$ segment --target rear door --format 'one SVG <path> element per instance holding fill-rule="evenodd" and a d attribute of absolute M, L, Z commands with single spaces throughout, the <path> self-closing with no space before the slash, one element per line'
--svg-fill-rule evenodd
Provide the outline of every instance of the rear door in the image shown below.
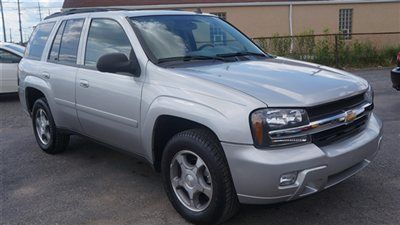
<path fill-rule="evenodd" d="M 77 116 L 75 105 L 75 85 L 78 68 L 77 63 L 79 45 L 81 39 L 81 35 L 85 20 L 84 18 L 75 18 L 62 21 L 61 22 L 58 27 L 50 48 L 45 66 L 41 70 L 42 77 L 50 84 L 54 100 L 55 107 L 52 110 L 58 127 L 80 132 L 81 128 Z"/>
<path fill-rule="evenodd" d="M 0 93 L 11 93 L 16 92 L 18 91 L 17 76 L 18 63 L 21 61 L 21 57 L 4 49 L 0 49 Z"/>
<path fill-rule="evenodd" d="M 127 74 L 105 73 L 101 72 L 96 69 L 96 65 L 99 58 L 103 55 L 109 53 L 124 53 L 129 59 L 135 52 L 126 32 L 118 21 L 113 19 L 97 18 L 93 18 L 91 21 L 86 42 L 83 64 L 83 68 L 79 69 L 78 74 L 76 88 L 77 110 L 79 119 L 86 135 L 113 146 L 140 154 L 137 150 L 139 145 L 139 129 L 141 92 L 143 83 L 140 79 Z"/>

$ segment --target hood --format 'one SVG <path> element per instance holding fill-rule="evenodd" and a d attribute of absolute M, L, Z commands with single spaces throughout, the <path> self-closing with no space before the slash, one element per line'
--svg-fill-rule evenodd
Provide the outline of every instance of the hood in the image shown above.
<path fill-rule="evenodd" d="M 271 107 L 307 107 L 337 100 L 357 94 L 364 91 L 368 88 L 368 83 L 363 79 L 355 76 L 343 71 L 315 64 L 280 58 L 255 61 L 245 61 L 230 63 L 215 64 L 204 66 L 197 66 L 181 68 L 172 68 L 173 71 L 183 75 L 196 77 L 207 80 L 238 90 L 254 97 Z"/>

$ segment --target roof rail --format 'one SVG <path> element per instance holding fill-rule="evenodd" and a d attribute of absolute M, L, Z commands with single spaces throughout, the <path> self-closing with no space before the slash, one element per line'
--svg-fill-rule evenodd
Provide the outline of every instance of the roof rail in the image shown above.
<path fill-rule="evenodd" d="M 55 13 L 46 17 L 45 16 L 45 20 L 62 16 L 77 14 L 82 13 L 102 12 L 115 11 L 132 11 L 132 9 L 111 8 L 81 8 L 79 9 L 71 9 L 60 12 Z"/>

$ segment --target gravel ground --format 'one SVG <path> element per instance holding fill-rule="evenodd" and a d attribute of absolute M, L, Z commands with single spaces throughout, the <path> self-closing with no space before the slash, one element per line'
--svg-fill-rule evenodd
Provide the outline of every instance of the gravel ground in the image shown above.
<path fill-rule="evenodd" d="M 149 165 L 131 157 L 78 137 L 73 137 L 68 151 L 60 155 L 53 156 L 42 153 L 36 144 L 29 118 L 22 112 L 17 96 L 0 97 L 0 150 L 1 154 L 0 169 L 1 212 L 0 224 L 43 224 L 47 225 L 56 224 L 102 224 L 106 225 L 119 224 L 187 224 L 173 209 L 164 193 L 160 177 Z M 384 122 L 384 139 L 382 149 L 373 163 L 359 174 L 332 188 L 309 197 L 292 202 L 266 206 L 242 206 L 240 213 L 226 224 L 380 224 L 400 224 L 400 156 L 399 151 L 400 129 L 400 92 L 393 91 L 389 79 L 390 69 L 382 70 L 365 70 L 353 72 L 370 81 L 375 90 L 376 98 L 376 112 Z"/>

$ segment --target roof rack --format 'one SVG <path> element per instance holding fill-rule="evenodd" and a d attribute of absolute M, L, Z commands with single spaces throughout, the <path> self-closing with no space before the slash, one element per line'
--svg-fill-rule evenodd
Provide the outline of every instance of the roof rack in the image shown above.
<path fill-rule="evenodd" d="M 45 16 L 45 20 L 62 16 L 77 14 L 82 13 L 102 12 L 115 11 L 131 11 L 134 9 L 130 9 L 112 8 L 82 8 L 78 9 L 71 9 L 60 12 L 55 13 L 46 17 Z"/>

